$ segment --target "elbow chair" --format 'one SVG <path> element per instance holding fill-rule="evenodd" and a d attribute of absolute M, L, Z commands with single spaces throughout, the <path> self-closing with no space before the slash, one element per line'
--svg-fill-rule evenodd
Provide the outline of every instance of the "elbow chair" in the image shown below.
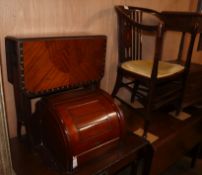
<path fill-rule="evenodd" d="M 189 35 L 188 48 L 186 51 L 186 57 L 184 61 L 179 61 L 182 54 L 183 47 L 183 43 L 180 44 L 178 58 L 166 61 L 162 58 L 162 54 L 165 32 L 168 30 L 167 25 L 166 16 L 162 17 L 160 13 L 150 9 L 128 6 L 115 6 L 118 19 L 118 57 L 119 61 L 117 71 L 117 76 L 114 88 L 111 96 L 119 98 L 117 94 L 120 88 L 127 88 L 131 93 L 131 102 L 138 101 L 144 106 L 144 130 L 143 137 L 146 137 L 148 130 L 152 114 L 152 112 L 167 104 L 175 104 L 176 110 L 176 115 L 180 113 L 185 86 L 185 84 L 191 60 L 194 43 L 198 27 L 198 25 L 188 21 L 182 25 L 175 24 L 174 29 L 169 29 L 180 33 Z M 144 47 L 147 46 L 150 41 L 149 50 L 145 53 Z M 145 58 L 144 55 L 149 55 L 150 58 Z M 187 40 L 182 39 L 182 42 L 187 42 Z M 126 82 L 125 79 L 131 80 Z M 150 39 L 153 43 L 151 44 Z"/>

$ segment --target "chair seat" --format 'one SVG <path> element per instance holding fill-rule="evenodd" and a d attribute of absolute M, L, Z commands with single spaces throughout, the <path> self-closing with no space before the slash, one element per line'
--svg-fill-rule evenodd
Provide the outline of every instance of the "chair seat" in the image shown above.
<path fill-rule="evenodd" d="M 122 68 L 127 71 L 140 75 L 146 77 L 151 78 L 151 74 L 153 63 L 153 61 L 151 60 L 136 60 L 134 61 L 127 61 L 121 64 L 121 68 Z M 184 68 L 182 65 L 170 63 L 162 61 L 159 61 L 158 72 L 157 78 L 161 78 L 170 76 L 177 73 L 181 72 Z"/>

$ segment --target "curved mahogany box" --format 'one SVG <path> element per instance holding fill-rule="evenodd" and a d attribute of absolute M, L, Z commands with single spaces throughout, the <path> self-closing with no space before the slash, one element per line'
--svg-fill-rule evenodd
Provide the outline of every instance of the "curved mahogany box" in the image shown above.
<path fill-rule="evenodd" d="M 84 164 L 94 156 L 98 156 L 111 149 L 119 142 L 124 135 L 125 131 L 123 115 L 111 97 L 105 92 L 99 89 L 95 90 L 85 90 L 75 90 L 71 92 L 50 96 L 42 100 L 42 138 L 45 145 L 61 168 L 65 171 L 72 171 Z"/>

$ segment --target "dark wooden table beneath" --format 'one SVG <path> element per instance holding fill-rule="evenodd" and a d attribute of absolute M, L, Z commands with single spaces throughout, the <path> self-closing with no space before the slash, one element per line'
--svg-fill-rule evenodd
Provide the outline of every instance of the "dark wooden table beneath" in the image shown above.
<path fill-rule="evenodd" d="M 155 114 L 149 131 L 160 138 L 152 144 L 154 150 L 154 154 L 151 174 L 156 175 L 164 171 L 184 155 L 188 151 L 198 143 L 202 140 L 202 109 L 191 108 L 187 111 L 193 116 L 185 121 L 180 121 L 172 117 L 164 112 L 160 112 Z M 50 168 L 46 165 L 38 154 L 34 152 L 30 152 L 25 146 L 17 141 L 17 139 L 11 139 L 11 149 L 13 164 L 15 171 L 20 175 L 40 175 L 44 174 L 49 175 L 56 175 L 61 174 L 56 171 Z M 127 126 L 130 131 L 134 131 L 143 125 L 143 121 L 141 117 L 135 112 L 129 108 L 124 105 L 122 107 L 124 114 L 125 112 Z M 135 141 L 133 144 L 141 145 L 140 141 Z M 97 166 L 101 166 L 102 162 Z M 93 171 L 93 169 L 89 169 L 89 171 Z M 127 145 L 132 145 L 131 143 Z M 91 168 L 91 166 L 88 167 Z"/>
<path fill-rule="evenodd" d="M 101 156 L 91 160 L 81 167 L 74 173 L 71 175 L 87 175 L 102 174 L 100 175 L 109 174 L 113 174 L 117 172 L 121 172 L 122 170 L 130 165 L 135 165 L 137 161 L 143 158 L 146 158 L 146 166 L 150 166 L 151 156 L 144 156 L 146 151 L 151 151 L 151 146 L 143 139 L 133 134 L 129 133 L 121 142 L 112 149 L 107 151 Z M 11 150 L 14 170 L 15 170 L 17 175 L 45 175 L 43 174 L 50 175 L 54 175 L 65 174 L 60 172 L 53 168 L 52 163 L 47 161 L 47 158 L 43 159 L 43 153 L 39 155 L 39 152 L 31 151 L 23 144 L 19 142 L 17 138 L 15 138 L 10 140 L 11 146 Z M 147 175 L 147 167 L 144 171 L 145 171 L 145 175 Z M 131 171 L 132 174 L 132 168 Z"/>

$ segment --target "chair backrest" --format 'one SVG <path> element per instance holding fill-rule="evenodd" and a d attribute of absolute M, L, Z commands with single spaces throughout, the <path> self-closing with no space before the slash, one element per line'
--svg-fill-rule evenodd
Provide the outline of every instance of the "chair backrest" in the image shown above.
<path fill-rule="evenodd" d="M 164 32 L 169 31 L 174 31 L 178 32 L 182 34 L 182 38 L 179 46 L 177 58 L 172 58 L 172 60 L 177 60 L 177 62 L 184 65 L 186 70 L 188 71 L 190 66 L 194 44 L 197 32 L 202 29 L 202 15 L 197 13 L 187 12 L 157 12 L 157 11 L 145 8 L 126 6 L 115 6 L 118 18 L 118 27 L 119 59 L 119 63 L 130 60 L 137 60 L 142 59 L 143 41 L 143 31 L 154 32 L 156 36 L 155 46 L 154 51 L 154 59 L 156 62 L 161 59 L 163 44 L 163 38 Z M 186 41 L 185 36 L 188 33 L 190 39 Z M 157 63 L 156 67 L 157 68 L 153 67 L 154 73 L 157 71 L 158 65 Z M 185 58 L 185 60 L 181 61 L 182 59 L 182 54 Z M 150 48 L 151 43 L 146 43 Z M 156 24 L 151 25 L 152 21 Z"/>
<path fill-rule="evenodd" d="M 149 37 L 152 36 L 154 37 L 154 56 L 153 54 L 154 61 L 152 74 L 152 78 L 157 76 L 158 65 L 158 61 L 161 59 L 163 42 L 164 28 L 164 24 L 160 18 L 159 17 L 159 13 L 153 10 L 137 7 L 116 6 L 115 8 L 117 13 L 118 19 L 118 29 L 119 59 L 119 63 L 121 63 L 125 61 L 134 60 L 138 60 L 142 59 L 142 40 L 143 35 L 145 35 Z"/>
<path fill-rule="evenodd" d="M 137 7 L 127 6 L 115 6 L 116 12 L 117 12 L 118 22 L 118 26 L 119 54 L 120 62 L 122 62 L 126 60 L 126 59 L 133 60 L 137 60 L 142 59 L 142 30 L 141 30 L 134 25 L 134 23 L 136 23 L 140 24 L 145 20 L 145 16 L 154 16 L 154 15 L 158 16 L 158 12 L 149 9 Z"/>
<path fill-rule="evenodd" d="M 181 34 L 181 41 L 179 46 L 179 50 L 178 54 L 177 61 L 182 63 L 182 57 L 184 54 L 184 63 L 185 69 L 189 70 L 190 65 L 191 61 L 194 44 L 197 32 L 201 32 L 202 30 L 202 15 L 198 13 L 192 12 L 175 12 L 163 11 L 165 12 L 161 12 L 159 17 L 164 21 L 165 25 L 165 30 L 167 31 L 171 31 L 180 32 Z M 186 36 L 186 34 L 189 38 L 188 40 Z M 186 44 L 186 48 L 185 46 Z"/>

